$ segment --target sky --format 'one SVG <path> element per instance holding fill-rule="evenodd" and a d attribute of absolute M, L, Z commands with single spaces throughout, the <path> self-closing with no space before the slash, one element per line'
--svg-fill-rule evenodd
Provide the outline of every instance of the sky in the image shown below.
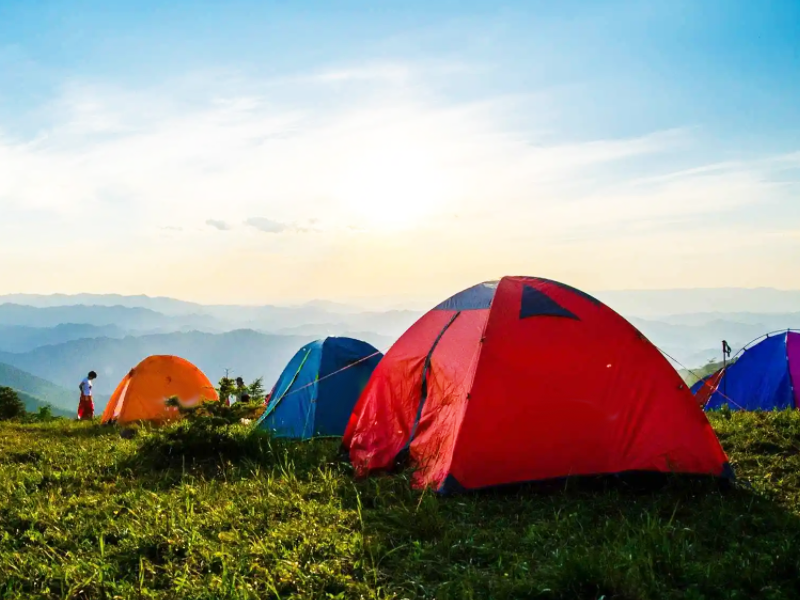
<path fill-rule="evenodd" d="M 800 3 L 794 0 L 537 1 L 203 1 L 0 1 L 0 293 L 110 293 L 164 295 L 202 302 L 278 303 L 314 299 L 363 302 L 438 300 L 477 282 L 506 275 L 544 275 L 587 290 L 713 287 L 800 287 Z"/>

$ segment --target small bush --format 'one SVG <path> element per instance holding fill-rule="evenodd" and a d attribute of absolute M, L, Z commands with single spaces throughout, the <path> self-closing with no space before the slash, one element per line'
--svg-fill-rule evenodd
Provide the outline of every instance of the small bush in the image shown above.
<path fill-rule="evenodd" d="M 237 402 L 230 406 L 220 401 L 205 401 L 196 406 L 186 407 L 182 406 L 176 396 L 167 400 L 167 406 L 176 407 L 184 420 L 202 426 L 215 427 L 240 423 L 243 419 L 251 420 L 257 417 L 264 408 L 263 401 Z"/>
<path fill-rule="evenodd" d="M 215 423 L 215 418 L 193 414 L 192 418 L 145 435 L 139 449 L 139 459 L 164 466 L 178 466 L 201 463 L 238 462 L 244 459 L 255 459 L 263 456 L 267 451 L 269 444 L 269 438 L 261 432 L 248 427 Z"/>
<path fill-rule="evenodd" d="M 24 404 L 15 390 L 9 387 L 0 387 L 0 420 L 6 420 L 22 418 L 26 415 L 26 412 Z"/>

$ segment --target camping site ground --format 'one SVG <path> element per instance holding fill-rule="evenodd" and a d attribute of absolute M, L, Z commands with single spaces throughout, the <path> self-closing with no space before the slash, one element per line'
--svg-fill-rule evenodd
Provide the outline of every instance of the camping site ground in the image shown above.
<path fill-rule="evenodd" d="M 740 483 L 728 490 L 713 483 L 675 479 L 658 489 L 638 490 L 619 485 L 588 486 L 577 481 L 558 488 L 475 494 L 443 498 L 410 490 L 404 475 L 354 481 L 349 466 L 338 459 L 336 441 L 279 442 L 239 425 L 202 429 L 186 423 L 124 439 L 115 428 L 65 421 L 29 425 L 9 423 L 0 425 L 0 598 L 613 598 L 624 599 L 799 598 L 800 586 L 800 414 L 791 413 L 712 414 L 710 418 L 736 470 Z"/>

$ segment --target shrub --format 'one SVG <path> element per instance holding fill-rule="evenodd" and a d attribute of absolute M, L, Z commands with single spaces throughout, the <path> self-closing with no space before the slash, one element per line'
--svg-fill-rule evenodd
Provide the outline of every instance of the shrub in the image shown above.
<path fill-rule="evenodd" d="M 177 408 L 183 419 L 198 426 L 208 426 L 213 427 L 239 423 L 244 419 L 252 420 L 257 417 L 259 413 L 263 408 L 263 400 L 256 400 L 249 402 L 237 402 L 230 406 L 220 401 L 205 401 L 196 406 L 186 407 L 181 405 L 176 396 L 167 400 L 167 405 Z"/>
<path fill-rule="evenodd" d="M 24 404 L 15 390 L 8 387 L 0 387 L 0 420 L 9 420 L 24 417 L 26 413 Z"/>

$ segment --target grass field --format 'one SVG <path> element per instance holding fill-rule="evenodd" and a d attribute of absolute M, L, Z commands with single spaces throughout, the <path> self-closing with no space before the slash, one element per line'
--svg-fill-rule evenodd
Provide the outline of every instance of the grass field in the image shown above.
<path fill-rule="evenodd" d="M 707 482 L 672 481 L 663 489 L 643 492 L 616 485 L 590 487 L 572 482 L 555 490 L 526 490 L 446 498 L 410 491 L 403 477 L 378 477 L 355 483 L 347 466 L 337 461 L 336 442 L 278 443 L 238 426 L 200 432 L 184 424 L 159 433 L 142 432 L 132 439 L 121 439 L 118 430 L 65 421 L 38 425 L 0 424 L 0 598 L 602 598 L 609 599 L 800 598 L 800 412 L 771 414 L 712 415 L 713 422 L 739 476 L 740 485 L 727 491 Z"/>

